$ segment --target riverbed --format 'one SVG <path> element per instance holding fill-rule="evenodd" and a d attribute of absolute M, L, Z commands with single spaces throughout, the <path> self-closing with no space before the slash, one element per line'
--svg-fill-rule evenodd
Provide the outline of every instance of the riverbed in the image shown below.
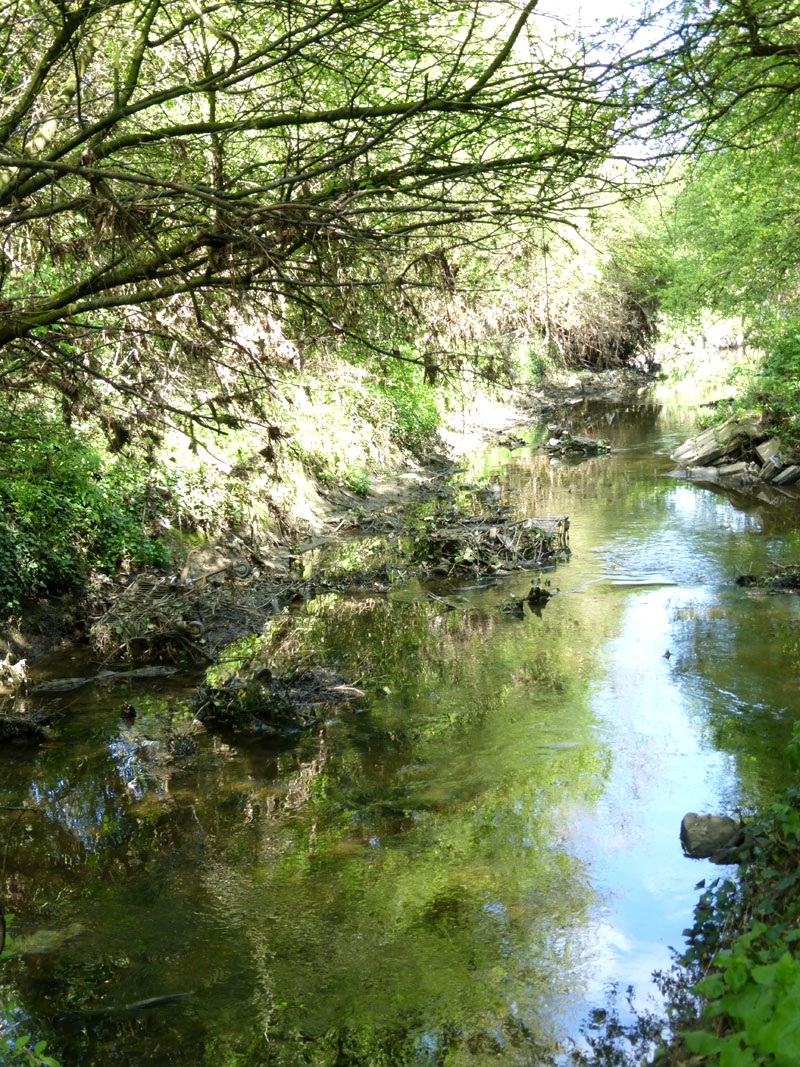
<path fill-rule="evenodd" d="M 536 1064 L 582 1043 L 581 1026 L 616 982 L 641 1008 L 659 1001 L 652 972 L 668 968 L 692 914 L 698 883 L 728 870 L 683 857 L 677 832 L 684 812 L 749 813 L 789 778 L 780 754 L 797 713 L 800 600 L 735 585 L 735 575 L 797 559 L 800 510 L 788 496 L 733 501 L 713 490 L 670 477 L 669 451 L 690 433 L 698 413 L 697 403 L 655 391 L 632 399 L 576 400 L 557 421 L 573 433 L 605 437 L 613 451 L 578 462 L 541 451 L 547 428 L 516 428 L 523 445 L 482 450 L 454 480 L 471 484 L 497 473 L 512 515 L 570 515 L 572 552 L 534 580 L 551 584 L 548 604 L 520 615 L 503 609 L 532 586 L 529 571 L 470 587 L 402 583 L 387 592 L 319 596 L 290 610 L 297 655 L 310 651 L 364 686 L 366 701 L 338 711 L 289 744 L 236 735 L 198 735 L 190 757 L 147 767 L 140 741 L 170 721 L 186 729 L 188 696 L 201 678 L 187 674 L 147 683 L 86 688 L 51 700 L 59 715 L 55 737 L 38 748 L 8 746 L 0 774 L 4 901 L 16 953 L 2 964 L 0 990 L 6 1033 L 44 1039 L 61 1064 L 254 1065 Z M 62 658 L 49 664 L 49 676 L 82 674 L 83 664 Z M 192 995 L 125 1012 L 127 1005 L 180 992 Z M 134 723 L 119 715 L 124 702 L 137 707 Z"/>

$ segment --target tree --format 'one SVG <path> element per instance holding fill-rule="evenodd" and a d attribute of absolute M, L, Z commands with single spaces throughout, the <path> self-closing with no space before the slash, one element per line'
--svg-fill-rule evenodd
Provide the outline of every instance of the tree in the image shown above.
<path fill-rule="evenodd" d="M 42 384 L 58 392 L 67 415 L 97 414 L 112 394 L 131 408 L 223 426 L 232 397 L 247 403 L 267 385 L 273 362 L 326 336 L 350 339 L 382 357 L 416 359 L 435 377 L 443 354 L 401 353 L 401 340 L 415 337 L 413 289 L 456 284 L 449 250 L 460 242 L 485 243 L 508 228 L 560 221 L 611 182 L 602 165 L 620 130 L 620 113 L 605 88 L 611 72 L 580 53 L 570 55 L 534 22 L 536 0 L 355 0 L 253 0 L 202 4 L 197 0 L 13 0 L 0 15 L 0 275 L 0 386 L 20 393 Z M 173 381 L 213 382 L 189 403 Z M 262 319 L 255 340 L 242 325 L 255 301 Z M 397 339 L 384 339 L 386 316 L 395 318 Z"/>
<path fill-rule="evenodd" d="M 721 147 L 744 148 L 768 144 L 776 126 L 797 128 L 800 81 L 800 6 L 793 0 L 692 0 L 670 3 L 647 3 L 640 16 L 626 23 L 631 43 L 618 60 L 619 67 L 637 73 L 640 130 L 647 136 L 657 136 L 662 151 L 689 154 Z"/>

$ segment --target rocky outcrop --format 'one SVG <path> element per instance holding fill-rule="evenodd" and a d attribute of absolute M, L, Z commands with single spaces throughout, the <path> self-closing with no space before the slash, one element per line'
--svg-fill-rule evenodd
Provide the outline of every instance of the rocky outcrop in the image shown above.
<path fill-rule="evenodd" d="M 691 812 L 685 815 L 681 824 L 680 837 L 684 852 L 688 856 L 695 859 L 708 858 L 714 863 L 723 864 L 734 864 L 740 862 L 739 848 L 744 841 L 744 828 L 730 817 L 713 814 L 701 815 Z"/>
<path fill-rule="evenodd" d="M 715 481 L 738 487 L 767 482 L 770 486 L 784 487 L 800 481 L 800 459 L 784 449 L 779 438 L 769 435 L 757 419 L 731 419 L 719 426 L 706 430 L 685 442 L 671 453 L 671 457 L 679 466 L 671 474 L 699 481 Z"/>

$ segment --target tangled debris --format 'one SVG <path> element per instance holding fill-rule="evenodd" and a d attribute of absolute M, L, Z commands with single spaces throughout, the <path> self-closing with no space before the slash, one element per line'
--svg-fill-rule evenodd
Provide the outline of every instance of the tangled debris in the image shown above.
<path fill-rule="evenodd" d="M 564 430 L 548 439 L 544 447 L 550 454 L 574 457 L 583 457 L 604 454 L 610 452 L 610 446 L 607 441 L 601 438 L 592 438 L 587 436 L 573 435 Z"/>
<path fill-rule="evenodd" d="M 312 726 L 319 722 L 323 708 L 359 699 L 365 695 L 363 691 L 348 683 L 342 676 L 326 667 L 295 669 L 276 677 L 269 668 L 261 667 L 246 679 L 237 675 L 224 682 L 200 687 L 194 700 L 195 716 L 201 723 L 256 735 L 284 736 Z"/>
<path fill-rule="evenodd" d="M 102 657 L 134 658 L 146 654 L 174 660 L 184 657 L 195 660 L 214 658 L 202 647 L 201 639 L 207 630 L 227 624 L 238 630 L 252 622 L 256 628 L 264 617 L 261 604 L 256 611 L 247 597 L 241 597 L 241 587 L 252 575 L 252 566 L 242 559 L 193 578 L 184 573 L 159 576 L 148 574 L 138 575 L 120 591 L 111 590 L 110 595 L 99 602 L 101 606 L 90 627 L 90 638 L 95 651 Z"/>
<path fill-rule="evenodd" d="M 788 566 L 778 568 L 774 574 L 756 575 L 749 573 L 739 575 L 736 579 L 736 584 L 745 587 L 754 587 L 777 592 L 800 592 L 800 568 Z"/>
<path fill-rule="evenodd" d="M 569 517 L 561 516 L 554 518 L 531 518 L 489 521 L 478 518 L 463 518 L 458 524 L 419 532 L 412 540 L 411 561 L 420 568 L 424 576 L 457 577 L 477 577 L 505 572 L 509 569 L 539 566 L 556 553 L 568 551 Z"/>
<path fill-rule="evenodd" d="M 243 560 L 232 561 L 209 572 L 190 576 L 187 571 L 163 576 L 139 575 L 122 588 L 110 586 L 100 593 L 89 637 L 96 653 L 107 661 L 151 657 L 166 661 L 215 662 L 215 651 L 244 633 L 258 631 L 287 604 L 325 592 L 363 590 L 386 592 L 396 581 L 411 578 L 477 578 L 540 565 L 560 553 L 568 552 L 569 517 L 509 519 L 508 508 L 484 488 L 483 515 L 466 515 L 453 490 L 435 497 L 433 511 L 422 517 L 414 513 L 385 515 L 385 526 L 377 537 L 319 538 L 290 552 L 280 567 L 254 557 L 255 568 Z"/>

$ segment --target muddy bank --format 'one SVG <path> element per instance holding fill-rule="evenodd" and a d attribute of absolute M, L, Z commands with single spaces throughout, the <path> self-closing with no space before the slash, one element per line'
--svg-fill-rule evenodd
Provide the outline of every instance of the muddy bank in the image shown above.
<path fill-rule="evenodd" d="M 320 560 L 334 547 L 371 534 L 382 539 L 398 531 L 403 510 L 414 504 L 450 492 L 449 483 L 460 458 L 488 442 L 512 449 L 523 442 L 513 432 L 556 418 L 560 412 L 588 397 L 620 399 L 645 392 L 652 384 L 652 376 L 635 370 L 564 375 L 538 387 L 481 397 L 452 418 L 442 432 L 440 449 L 421 457 L 406 456 L 404 467 L 373 481 L 366 498 L 339 487 L 315 486 L 312 494 L 305 493 L 296 513 L 285 512 L 279 525 L 282 532 L 256 543 L 252 537 L 227 534 L 172 547 L 177 569 L 169 574 L 119 572 L 115 575 L 93 574 L 88 589 L 45 601 L 30 602 L 0 631 L 0 651 L 11 664 L 25 658 L 26 665 L 47 651 L 76 644 L 91 649 L 100 661 L 111 659 L 114 665 L 154 653 L 144 642 L 127 641 L 114 612 L 135 620 L 151 633 L 167 632 L 173 645 L 170 657 L 185 655 L 198 661 L 213 659 L 214 649 L 255 628 L 291 599 L 328 588 L 382 588 L 392 578 L 375 558 L 353 567 L 346 583 L 340 572 L 329 580 L 319 573 Z M 183 592 L 179 626 L 171 624 L 176 591 Z M 574 454 L 574 441 L 553 438 L 553 448 Z M 6 670 L 4 680 L 8 686 L 14 681 Z"/>

